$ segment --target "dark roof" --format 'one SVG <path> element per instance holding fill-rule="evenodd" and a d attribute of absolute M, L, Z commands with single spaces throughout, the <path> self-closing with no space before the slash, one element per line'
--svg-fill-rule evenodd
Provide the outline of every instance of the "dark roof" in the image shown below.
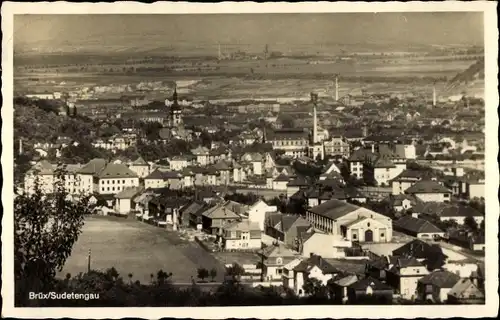
<path fill-rule="evenodd" d="M 411 258 L 398 258 L 397 261 L 397 265 L 399 268 L 414 267 L 422 267 L 423 265 L 423 264 L 413 257 L 409 257 Z"/>
<path fill-rule="evenodd" d="M 405 193 L 415 194 L 416 193 L 450 193 L 450 190 L 438 183 L 438 182 L 430 180 L 421 180 L 416 183 L 412 186 L 405 190 Z"/>
<path fill-rule="evenodd" d="M 358 149 L 353 152 L 349 158 L 349 161 L 354 162 L 363 162 L 367 160 L 368 159 L 374 159 L 376 155 L 370 151 L 372 150 L 370 149 Z"/>
<path fill-rule="evenodd" d="M 310 269 L 315 266 L 321 269 L 324 275 L 325 274 L 337 273 L 341 272 L 337 268 L 333 266 L 325 259 L 320 256 L 314 255 L 313 256 L 307 259 L 300 262 L 293 270 L 299 272 L 309 272 Z"/>
<path fill-rule="evenodd" d="M 356 290 L 366 290 L 367 287 L 371 287 L 375 290 L 394 290 L 390 286 L 385 284 L 378 280 L 372 277 L 366 277 L 350 285 L 349 288 Z"/>
<path fill-rule="evenodd" d="M 325 202 L 313 208 L 309 209 L 310 212 L 335 220 L 343 216 L 360 208 L 358 206 L 341 201 L 336 199 L 332 199 Z"/>
<path fill-rule="evenodd" d="M 160 180 L 164 179 L 164 177 L 163 172 L 157 169 L 156 169 L 147 176 L 146 175 L 145 179 L 151 179 Z"/>
<path fill-rule="evenodd" d="M 299 186 L 299 187 L 303 186 L 307 186 L 310 184 L 307 178 L 308 177 L 296 177 L 296 178 L 290 181 L 287 186 Z"/>
<path fill-rule="evenodd" d="M 108 163 L 102 171 L 98 173 L 99 178 L 103 179 L 116 178 L 136 178 L 138 177 L 136 173 L 123 164 L 118 164 Z"/>
<path fill-rule="evenodd" d="M 437 270 L 425 276 L 418 280 L 421 283 L 427 285 L 433 285 L 440 288 L 451 288 L 457 283 L 460 278 L 460 276 L 448 271 Z"/>
<path fill-rule="evenodd" d="M 78 171 L 78 173 L 83 174 L 98 174 L 106 165 L 106 160 L 97 158 L 98 159 L 93 159 Z"/>
<path fill-rule="evenodd" d="M 409 231 L 413 233 L 442 233 L 443 231 L 428 221 L 423 219 L 415 218 L 411 216 L 404 216 L 394 222 L 394 227 L 397 227 L 401 229 Z"/>
<path fill-rule="evenodd" d="M 430 244 L 418 239 L 416 239 L 410 242 L 409 242 L 404 245 L 393 251 L 392 255 L 400 257 L 413 257 L 417 259 L 424 259 L 423 264 L 426 265 L 429 270 L 434 270 L 441 267 L 444 263 L 447 257 L 443 252 L 440 246 L 435 244 Z"/>
<path fill-rule="evenodd" d="M 475 209 L 469 206 L 463 205 L 451 205 L 446 207 L 441 211 L 440 216 L 445 217 L 461 217 L 474 216 L 478 217 L 479 216 L 483 216 L 483 214 Z"/>

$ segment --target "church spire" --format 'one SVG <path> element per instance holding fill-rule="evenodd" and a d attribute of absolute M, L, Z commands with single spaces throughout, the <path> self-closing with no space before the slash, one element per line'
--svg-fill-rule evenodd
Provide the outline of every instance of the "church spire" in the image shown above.
<path fill-rule="evenodd" d="M 174 86 L 174 91 L 173 95 L 172 99 L 173 97 L 173 102 L 176 103 L 177 103 L 178 98 L 177 93 L 177 85 Z"/>

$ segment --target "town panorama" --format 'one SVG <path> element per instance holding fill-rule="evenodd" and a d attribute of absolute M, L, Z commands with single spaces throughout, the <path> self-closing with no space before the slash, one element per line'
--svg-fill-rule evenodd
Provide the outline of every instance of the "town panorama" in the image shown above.
<path fill-rule="evenodd" d="M 485 304 L 485 142 L 484 53 L 482 15 L 478 13 L 441 13 L 416 13 L 160 15 L 17 15 L 14 20 L 14 174 L 16 195 L 14 199 L 16 306 L 154 307 L 185 306 L 420 304 Z M 63 294 L 90 294 L 85 299 L 64 299 Z M 55 293 L 54 299 L 33 298 L 39 292 Z"/>

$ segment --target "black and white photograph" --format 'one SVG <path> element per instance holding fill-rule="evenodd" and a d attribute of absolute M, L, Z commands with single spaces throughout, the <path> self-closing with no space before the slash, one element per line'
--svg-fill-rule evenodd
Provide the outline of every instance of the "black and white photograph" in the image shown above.
<path fill-rule="evenodd" d="M 194 3 L 108 4 L 35 3 L 30 6 L 13 2 L 2 5 L 2 127 L 3 216 L 2 224 L 3 314 L 29 317 L 50 316 L 107 318 L 126 317 L 254 318 L 383 317 L 494 316 L 498 310 L 498 163 L 497 20 L 496 3 L 472 2 L 413 3 L 392 7 L 382 3 L 323 4 L 255 3 L 198 4 Z M 369 309 L 386 306 L 389 313 Z"/>

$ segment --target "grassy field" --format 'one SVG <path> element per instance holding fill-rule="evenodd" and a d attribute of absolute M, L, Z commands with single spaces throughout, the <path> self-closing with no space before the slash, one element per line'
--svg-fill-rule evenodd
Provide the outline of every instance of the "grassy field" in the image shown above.
<path fill-rule="evenodd" d="M 221 263 L 195 243 L 191 243 L 180 239 L 176 234 L 165 230 L 133 220 L 109 217 L 89 217 L 86 221 L 81 235 L 74 247 L 71 255 L 59 275 L 63 277 L 68 273 L 74 276 L 81 272 L 86 272 L 88 260 L 88 250 L 92 249 L 91 260 L 91 268 L 103 271 L 114 266 L 125 280 L 129 273 L 133 273 L 133 281 L 138 280 L 142 283 L 150 283 L 150 273 L 156 274 L 159 269 L 173 273 L 172 281 L 182 283 L 190 282 L 192 275 L 196 280 L 197 268 L 203 267 L 209 269 L 215 267 L 218 271 L 217 281 L 224 277 L 224 269 Z"/>

